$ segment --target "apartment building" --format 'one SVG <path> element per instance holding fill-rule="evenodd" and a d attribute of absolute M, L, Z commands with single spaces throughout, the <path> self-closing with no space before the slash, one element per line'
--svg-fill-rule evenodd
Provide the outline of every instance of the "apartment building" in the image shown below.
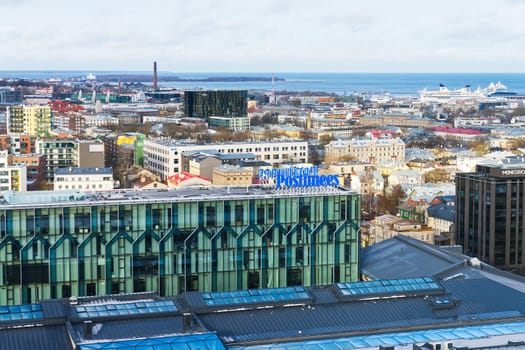
<path fill-rule="evenodd" d="M 393 138 L 375 139 L 370 139 L 337 140 L 330 142 L 325 148 L 326 155 L 324 161 L 328 164 L 347 159 L 354 159 L 358 161 L 376 164 L 387 161 L 404 161 L 405 157 L 405 143 L 399 138 Z"/>
<path fill-rule="evenodd" d="M 20 105 L 16 106 L 9 106 L 7 109 L 7 116 L 6 120 L 7 124 L 7 134 L 24 134 L 37 135 L 40 137 L 48 137 L 51 129 L 52 111 L 50 106 L 44 105 L 45 106 L 37 105 Z"/>
<path fill-rule="evenodd" d="M 10 165 L 8 161 L 9 156 L 7 151 L 3 150 L 4 151 L 0 151 L 0 191 L 11 191 L 18 192 L 27 191 L 27 168 L 25 164 Z"/>
<path fill-rule="evenodd" d="M 46 156 L 46 181 L 51 183 L 54 178 L 55 170 L 59 168 L 80 167 L 95 167 L 104 168 L 104 146 L 101 140 L 58 139 L 38 139 L 36 143 L 36 149 L 37 153 L 42 154 Z"/>
<path fill-rule="evenodd" d="M 113 189 L 114 185 L 112 172 L 112 168 L 77 168 L 70 167 L 68 168 L 59 168 L 55 170 L 54 186 L 54 190 L 75 190 L 75 189 L 87 191 L 105 191 Z"/>
<path fill-rule="evenodd" d="M 299 163 L 306 163 L 308 158 L 308 145 L 307 141 L 297 140 L 278 140 L 257 142 L 253 141 L 209 144 L 201 144 L 181 143 L 180 141 L 169 139 L 161 139 L 153 140 L 149 139 L 144 141 L 144 167 L 159 176 L 165 181 L 171 175 L 182 171 L 183 153 L 194 151 L 206 151 L 215 150 L 221 154 L 251 153 L 255 154 L 258 160 L 262 160 L 272 164 L 272 166 L 277 167 L 281 164 L 290 162 Z"/>

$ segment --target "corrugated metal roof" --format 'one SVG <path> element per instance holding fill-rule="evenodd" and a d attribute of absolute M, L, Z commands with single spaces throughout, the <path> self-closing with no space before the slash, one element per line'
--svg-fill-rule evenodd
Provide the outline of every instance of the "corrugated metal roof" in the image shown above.
<path fill-rule="evenodd" d="M 78 323 L 73 325 L 74 330 L 81 341 L 108 340 L 126 339 L 142 337 L 156 337 L 174 334 L 184 333 L 183 328 L 182 316 L 175 316 L 173 317 L 141 318 L 137 319 L 126 319 L 106 321 L 93 321 L 92 325 L 95 330 L 90 335 L 86 334 L 85 323 Z"/>
<path fill-rule="evenodd" d="M 271 350 L 286 350 L 290 349 L 299 350 L 316 350 L 323 349 L 344 350 L 360 348 L 378 347 L 379 345 L 392 346 L 409 345 L 415 343 L 432 343 L 438 341 L 445 341 L 465 339 L 475 339 L 481 337 L 486 338 L 485 343 L 489 342 L 488 337 L 493 336 L 521 333 L 525 337 L 525 322 L 515 322 L 511 323 L 491 324 L 486 325 L 463 327 L 435 329 L 436 330 L 421 330 L 409 332 L 400 332 L 388 333 L 377 335 L 367 335 L 351 337 L 337 338 L 284 343 L 275 343 L 271 345 Z M 253 346 L 247 346 L 231 347 L 231 349 L 242 350 L 270 349 L 270 345 L 255 345 Z M 502 345 L 500 341 L 492 345 Z"/>
<path fill-rule="evenodd" d="M 395 298 L 321 304 L 314 302 L 311 306 L 277 307 L 269 309 L 258 309 L 202 314 L 198 316 L 207 328 L 216 330 L 223 340 L 232 343 L 255 342 L 281 339 L 285 340 L 315 336 L 325 336 L 369 332 L 386 332 L 392 330 L 454 325 L 465 325 L 469 323 L 490 320 L 525 319 L 525 299 L 522 293 L 486 279 L 443 281 L 444 293 L 455 303 L 448 309 L 434 309 L 427 296 L 407 297 L 399 295 Z"/>
<path fill-rule="evenodd" d="M 135 349 L 139 350 L 148 349 L 184 349 L 207 350 L 221 350 L 225 348 L 215 333 L 206 333 L 204 334 L 178 335 L 172 336 L 141 339 L 131 339 L 107 342 L 89 343 L 80 344 L 80 350 L 118 349 L 124 349 L 131 350 Z"/>
<path fill-rule="evenodd" d="M 65 325 L 58 325 L 56 326 L 48 326 L 26 327 L 0 330 L 0 350 L 13 350 L 20 349 L 43 350 L 59 349 L 61 350 L 74 349 L 68 335 Z"/>
<path fill-rule="evenodd" d="M 449 268 L 455 264 L 461 264 L 465 260 L 439 250 L 438 248 L 410 238 L 402 236 L 396 236 L 396 237 L 386 240 L 368 247 L 362 251 L 361 269 L 362 273 L 374 279 L 404 278 L 424 276 L 433 276 L 438 273 Z"/>

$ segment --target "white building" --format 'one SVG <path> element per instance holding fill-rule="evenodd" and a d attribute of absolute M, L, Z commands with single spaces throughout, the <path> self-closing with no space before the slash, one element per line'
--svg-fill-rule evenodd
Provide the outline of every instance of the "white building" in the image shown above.
<path fill-rule="evenodd" d="M 325 147 L 326 155 L 326 163 L 332 163 L 347 158 L 352 158 L 364 162 L 368 162 L 374 164 L 378 164 L 382 162 L 395 160 L 398 161 L 404 161 L 405 157 L 405 144 L 400 138 L 385 138 L 383 139 L 364 139 L 342 140 L 332 141 Z"/>
<path fill-rule="evenodd" d="M 417 185 L 423 184 L 423 172 L 416 170 L 399 170 L 392 172 L 388 178 L 388 182 L 389 186 L 404 185 L 404 184 Z"/>
<path fill-rule="evenodd" d="M 98 126 L 117 125 L 120 123 L 119 122 L 118 118 L 111 116 L 113 115 L 107 114 L 97 114 L 95 115 L 86 115 L 84 116 L 85 122 L 87 126 Z"/>
<path fill-rule="evenodd" d="M 186 152 L 195 151 L 206 151 L 215 150 L 223 154 L 252 153 L 256 155 L 257 159 L 265 161 L 276 167 L 283 163 L 306 163 L 308 158 L 308 146 L 307 141 L 293 140 L 258 141 L 238 142 L 207 144 L 200 144 L 182 143 L 178 141 L 170 139 L 162 139 L 154 140 L 148 139 L 144 141 L 144 167 L 165 180 L 171 175 L 182 171 L 182 154 Z"/>
<path fill-rule="evenodd" d="M 23 192 L 27 191 L 27 168 L 26 164 L 8 165 L 8 151 L 4 150 L 0 152 L 0 191 L 5 191 L 9 190 L 19 192 Z"/>
<path fill-rule="evenodd" d="M 103 191 L 112 190 L 114 187 L 112 168 L 77 168 L 70 167 L 68 168 L 59 168 L 55 170 L 54 190 L 72 190 L 95 191 Z"/>

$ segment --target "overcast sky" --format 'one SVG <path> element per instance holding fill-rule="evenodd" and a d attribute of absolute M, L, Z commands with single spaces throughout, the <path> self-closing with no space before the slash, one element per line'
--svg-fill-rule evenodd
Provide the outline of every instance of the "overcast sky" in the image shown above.
<path fill-rule="evenodd" d="M 0 0 L 0 70 L 130 70 L 149 71 L 156 60 L 160 71 L 185 72 L 525 72 L 525 0 L 321 0 L 142 0 Z"/>

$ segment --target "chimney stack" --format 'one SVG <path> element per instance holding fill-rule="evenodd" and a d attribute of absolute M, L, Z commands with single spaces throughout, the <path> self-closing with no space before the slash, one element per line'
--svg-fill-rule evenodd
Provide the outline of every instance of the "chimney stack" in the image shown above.
<path fill-rule="evenodd" d="M 155 60 L 153 68 L 154 71 L 153 74 L 153 89 L 157 90 L 158 86 L 157 85 L 158 82 L 157 77 L 157 63 Z"/>

